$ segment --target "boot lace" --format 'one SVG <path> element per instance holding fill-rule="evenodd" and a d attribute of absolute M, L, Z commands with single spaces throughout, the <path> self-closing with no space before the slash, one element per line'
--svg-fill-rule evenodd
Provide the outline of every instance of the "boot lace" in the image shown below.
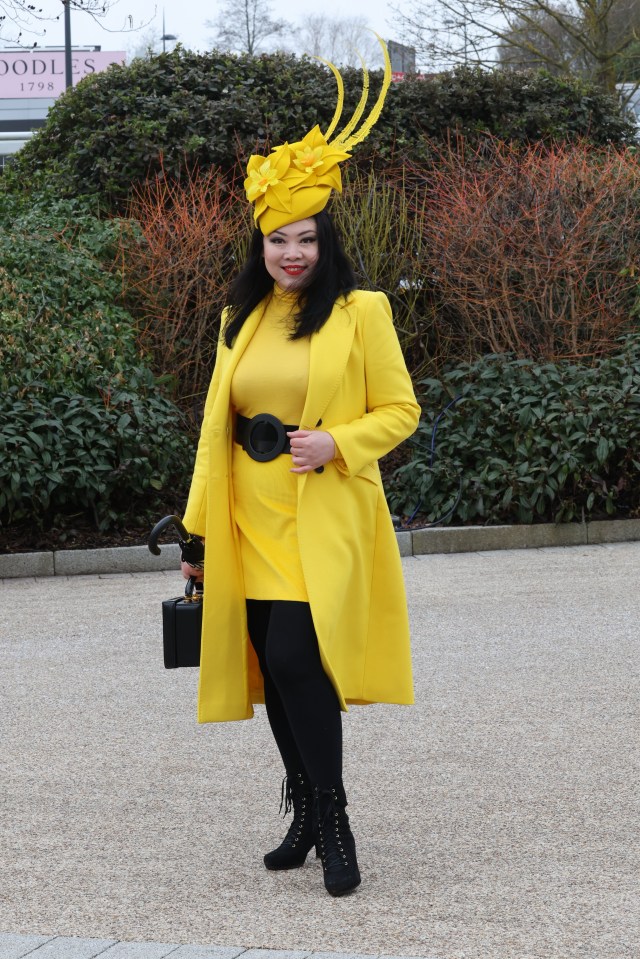
<path fill-rule="evenodd" d="M 310 797 L 304 791 L 304 780 L 299 773 L 292 784 L 290 777 L 285 776 L 282 783 L 281 794 L 281 801 L 279 811 L 285 817 L 293 809 L 293 819 L 283 840 L 281 846 L 296 847 L 304 833 L 307 821 L 310 814 L 309 803 Z"/>
<path fill-rule="evenodd" d="M 315 800 L 317 804 L 317 813 L 319 853 L 326 871 L 342 869 L 349 865 L 346 837 L 350 835 L 349 823 L 347 813 L 339 803 L 334 789 L 326 789 L 317 791 Z"/>

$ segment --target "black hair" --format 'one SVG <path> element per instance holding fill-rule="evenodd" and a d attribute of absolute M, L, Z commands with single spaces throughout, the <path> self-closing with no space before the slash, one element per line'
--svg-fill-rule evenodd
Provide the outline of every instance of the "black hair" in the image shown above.
<path fill-rule="evenodd" d="M 331 313 L 337 299 L 355 289 L 357 284 L 353 269 L 343 249 L 331 217 L 325 210 L 312 217 L 316 224 L 318 247 L 318 259 L 306 284 L 299 291 L 298 303 L 300 311 L 294 316 L 295 325 L 290 339 L 297 339 L 309 336 L 321 329 Z M 249 315 L 273 289 L 274 281 L 266 269 L 263 256 L 264 236 L 257 228 L 252 237 L 247 261 L 229 288 L 227 303 L 229 310 L 224 331 L 225 344 L 230 347 Z"/>

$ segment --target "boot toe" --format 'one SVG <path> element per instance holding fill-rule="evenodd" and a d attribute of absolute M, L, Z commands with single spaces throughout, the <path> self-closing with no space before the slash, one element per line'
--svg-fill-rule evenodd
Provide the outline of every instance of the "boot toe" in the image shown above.
<path fill-rule="evenodd" d="M 328 893 L 335 897 L 344 895 L 354 891 L 361 883 L 361 877 L 359 871 L 354 874 L 347 876 L 341 876 L 332 881 L 331 876 L 325 875 L 325 887 Z"/>

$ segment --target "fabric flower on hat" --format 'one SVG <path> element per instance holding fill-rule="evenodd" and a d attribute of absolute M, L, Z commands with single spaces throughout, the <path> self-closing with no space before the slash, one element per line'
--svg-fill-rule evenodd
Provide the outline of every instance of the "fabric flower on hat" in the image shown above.
<path fill-rule="evenodd" d="M 274 149 L 270 155 L 266 157 L 258 155 L 251 156 L 247 166 L 247 176 L 244 183 L 247 199 L 256 206 L 256 219 L 263 208 L 270 207 L 284 213 L 290 211 L 291 207 L 290 188 L 282 181 L 291 165 L 291 153 L 290 146 L 286 143 Z"/>
<path fill-rule="evenodd" d="M 289 145 L 293 156 L 293 165 L 300 171 L 308 173 L 308 178 L 305 182 L 310 186 L 318 183 L 332 187 L 341 192 L 341 174 L 338 164 L 349 158 L 350 154 L 329 144 L 321 132 L 317 124 L 300 142 Z"/>

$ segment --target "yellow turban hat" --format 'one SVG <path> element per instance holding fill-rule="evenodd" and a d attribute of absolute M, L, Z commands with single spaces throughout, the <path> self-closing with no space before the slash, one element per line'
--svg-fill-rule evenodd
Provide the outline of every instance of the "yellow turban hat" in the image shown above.
<path fill-rule="evenodd" d="M 312 216 L 324 209 L 333 189 L 341 193 L 342 183 L 339 164 L 350 157 L 352 148 L 366 137 L 380 115 L 391 80 L 391 66 L 386 45 L 382 39 L 377 37 L 384 54 L 385 66 L 382 88 L 371 111 L 356 132 L 368 99 L 369 79 L 367 70 L 363 62 L 363 88 L 359 103 L 351 119 L 336 137 L 329 139 L 340 121 L 344 99 L 344 88 L 341 75 L 334 65 L 323 60 L 332 71 L 338 84 L 338 101 L 332 122 L 324 135 L 316 125 L 301 141 L 276 146 L 268 156 L 252 155 L 249 160 L 244 185 L 247 198 L 254 207 L 254 220 L 264 236 L 289 224 Z"/>

